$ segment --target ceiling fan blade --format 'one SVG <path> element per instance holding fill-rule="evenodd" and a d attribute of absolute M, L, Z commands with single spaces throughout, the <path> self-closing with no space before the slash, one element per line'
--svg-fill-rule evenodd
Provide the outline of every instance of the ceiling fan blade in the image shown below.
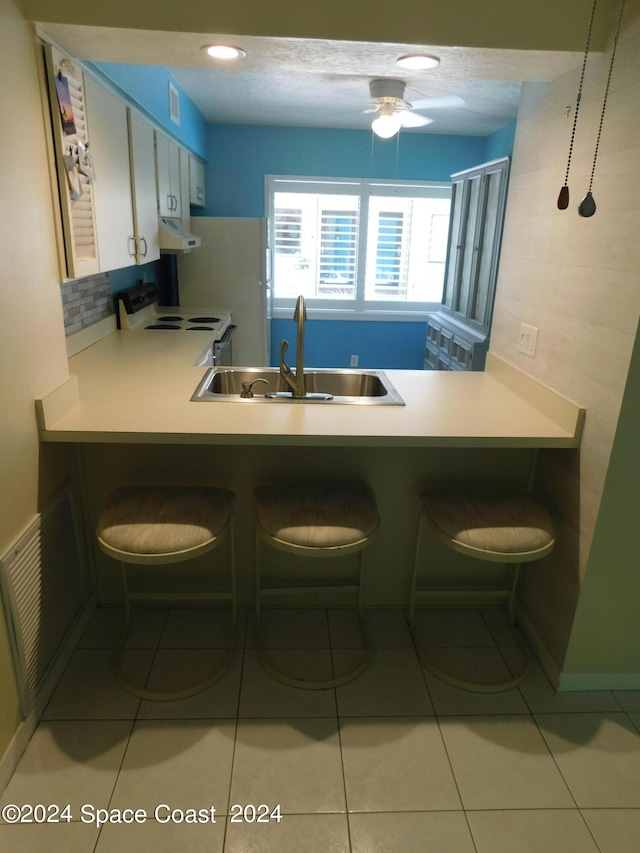
<path fill-rule="evenodd" d="M 406 111 L 399 111 L 395 114 L 399 116 L 401 125 L 407 128 L 415 128 L 425 126 L 433 122 L 434 120 L 425 116 L 419 115 L 415 113 Z"/>
<path fill-rule="evenodd" d="M 467 104 L 461 97 L 453 96 L 444 96 L 428 98 L 412 101 L 411 105 L 414 110 L 450 108 L 464 108 Z"/>

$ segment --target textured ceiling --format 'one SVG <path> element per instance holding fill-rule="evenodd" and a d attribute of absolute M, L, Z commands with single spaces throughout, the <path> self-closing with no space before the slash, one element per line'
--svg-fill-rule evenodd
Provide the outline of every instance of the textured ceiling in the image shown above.
<path fill-rule="evenodd" d="M 370 126 L 372 117 L 362 113 L 370 105 L 369 80 L 380 77 L 400 79 L 406 82 L 405 100 L 412 101 L 455 94 L 466 102 L 464 108 L 420 110 L 435 121 L 426 127 L 402 132 L 421 133 L 487 135 L 516 120 L 521 82 L 548 81 L 580 65 L 581 54 L 565 52 L 503 50 L 420 45 L 232 36 L 221 34 L 176 33 L 49 24 L 41 26 L 48 34 L 77 58 L 103 62 L 124 62 L 167 66 L 209 122 L 326 127 L 364 129 Z M 423 51 L 439 56 L 442 64 L 432 71 L 404 72 L 394 63 L 400 55 Z M 227 65 L 211 59 L 200 49 L 209 43 L 232 43 L 246 50 L 246 58 Z"/>

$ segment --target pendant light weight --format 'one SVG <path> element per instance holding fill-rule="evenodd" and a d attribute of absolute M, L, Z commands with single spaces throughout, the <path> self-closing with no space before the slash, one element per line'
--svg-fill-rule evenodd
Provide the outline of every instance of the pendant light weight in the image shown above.
<path fill-rule="evenodd" d="M 614 40 L 608 75 L 597 137 L 588 191 L 578 208 L 579 214 L 584 217 L 588 217 L 593 216 L 596 211 L 596 205 L 592 193 L 592 188 L 595 170 L 607 101 L 619 36 L 626 0 L 622 0 L 618 20 L 617 28 Z"/>
<path fill-rule="evenodd" d="M 568 182 L 577 122 L 581 102 L 582 92 L 586 66 L 596 8 L 598 0 L 594 0 L 592 7 L 591 14 L 580 79 L 576 102 L 573 125 L 570 142 L 568 158 L 564 184 L 560 191 L 558 198 L 557 205 L 559 209 L 563 210 L 567 208 L 569 203 L 569 191 Z"/>

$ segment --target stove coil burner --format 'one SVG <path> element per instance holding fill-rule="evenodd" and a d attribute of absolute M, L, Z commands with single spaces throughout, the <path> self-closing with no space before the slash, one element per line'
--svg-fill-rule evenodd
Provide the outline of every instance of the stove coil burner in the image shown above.
<path fill-rule="evenodd" d="M 147 329 L 154 330 L 160 329 L 167 330 L 180 330 L 181 328 L 180 326 L 167 323 L 162 324 L 156 324 L 144 327 Z"/>
<path fill-rule="evenodd" d="M 163 316 L 158 318 L 159 321 L 166 322 L 177 322 L 182 321 L 183 317 L 175 315 L 177 316 Z"/>
<path fill-rule="evenodd" d="M 201 317 L 197 317 L 187 318 L 190 323 L 204 324 L 209 323 L 216 323 L 220 322 L 220 318 L 216 317 L 210 317 L 205 316 Z"/>
<path fill-rule="evenodd" d="M 189 326 L 185 329 L 187 330 L 208 331 L 214 331 L 214 327 L 210 326 Z"/>

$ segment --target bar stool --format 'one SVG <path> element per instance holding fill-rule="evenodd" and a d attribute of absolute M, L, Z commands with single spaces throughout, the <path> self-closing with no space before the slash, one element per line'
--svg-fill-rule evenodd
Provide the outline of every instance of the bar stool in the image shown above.
<path fill-rule="evenodd" d="M 256 593 L 257 653 L 265 670 L 283 683 L 303 689 L 324 689 L 345 684 L 360 674 L 368 662 L 369 650 L 362 618 L 362 555 L 380 524 L 374 492 L 366 486 L 352 482 L 323 481 L 286 485 L 267 485 L 256 488 L 253 493 L 256 511 Z M 262 650 L 261 607 L 264 596 L 286 593 L 292 595 L 318 590 L 327 591 L 338 589 L 350 591 L 356 595 L 358 624 L 364 643 L 363 656 L 357 665 L 347 673 L 330 679 L 304 679 L 289 675 L 276 668 L 267 658 Z M 354 583 L 287 586 L 263 583 L 261 565 L 261 542 L 289 554 L 313 558 L 333 558 L 346 556 L 358 552 L 357 578 Z"/>
<path fill-rule="evenodd" d="M 116 652 L 116 675 L 122 687 L 139 698 L 161 701 L 180 699 L 199 693 L 215 683 L 226 673 L 232 660 L 236 621 L 235 558 L 232 509 L 235 496 L 233 492 L 219 488 L 193 487 L 144 486 L 119 488 L 110 494 L 101 513 L 97 527 L 97 541 L 101 550 L 121 564 L 125 607 L 123 630 Z M 230 603 L 232 627 L 224 662 L 203 681 L 182 690 L 163 692 L 147 690 L 131 683 L 122 673 L 121 656 L 130 628 L 130 604 L 137 600 L 175 603 L 184 600 L 203 601 L 224 600 Z M 127 570 L 128 564 L 148 566 L 183 563 L 215 548 L 228 537 L 230 541 L 230 587 L 228 592 L 212 593 L 203 592 L 183 593 L 151 592 L 132 592 L 128 586 Z"/>
<path fill-rule="evenodd" d="M 459 598 L 469 604 L 483 596 L 499 597 L 507 601 L 509 622 L 524 656 L 524 666 L 517 675 L 506 681 L 493 684 L 477 684 L 454 677 L 421 655 L 424 666 L 442 680 L 457 687 L 477 692 L 495 693 L 510 689 L 522 681 L 527 671 L 528 663 L 528 650 L 517 629 L 514 616 L 514 605 L 521 564 L 539 559 L 550 553 L 555 543 L 554 525 L 547 510 L 531 493 L 509 489 L 456 488 L 426 489 L 420 493 L 421 508 L 416 543 L 410 598 L 410 624 L 417 650 L 415 622 L 415 604 L 418 597 L 444 600 Z M 419 544 L 425 521 L 429 526 L 432 534 L 449 548 L 479 560 L 515 564 L 510 585 L 507 589 L 418 589 Z"/>

